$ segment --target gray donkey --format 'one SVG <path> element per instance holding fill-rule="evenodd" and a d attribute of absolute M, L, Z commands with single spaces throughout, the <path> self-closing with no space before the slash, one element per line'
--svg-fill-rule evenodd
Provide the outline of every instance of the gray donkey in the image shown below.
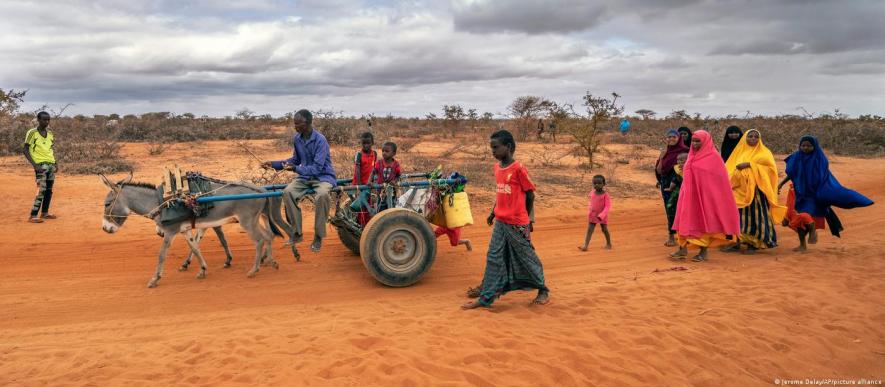
<path fill-rule="evenodd" d="M 230 268 L 233 257 L 221 226 L 212 227 L 226 255 L 226 259 L 223 268 Z M 194 255 L 193 251 L 189 251 L 185 259 L 179 268 L 179 271 L 187 271 Z M 199 229 L 195 237 L 197 244 L 201 241 L 207 229 Z M 160 237 L 164 236 L 161 230 L 158 228 L 157 232 Z"/>
<path fill-rule="evenodd" d="M 161 224 L 158 214 L 162 203 L 162 199 L 155 186 L 147 183 L 133 183 L 131 172 L 128 177 L 115 184 L 110 182 L 104 175 L 100 175 L 102 182 L 111 190 L 105 197 L 102 229 L 109 233 L 114 233 L 122 226 L 131 212 L 150 218 L 156 222 L 158 233 L 163 235 L 163 241 L 160 249 L 157 268 L 154 276 L 148 283 L 149 288 L 155 287 L 161 278 L 165 257 L 172 242 L 179 233 L 185 233 L 187 243 L 200 262 L 200 269 L 197 279 L 206 278 L 206 263 L 201 253 L 193 231 L 216 227 L 229 223 L 239 223 L 253 241 L 256 251 L 255 261 L 247 276 L 252 277 L 258 272 L 262 259 L 266 259 L 271 265 L 277 266 L 272 257 L 272 243 L 274 235 L 283 236 L 277 228 L 281 226 L 288 235 L 289 226 L 280 216 L 279 198 L 254 199 L 217 202 L 208 212 L 206 216 L 198 218 L 193 229 L 189 220 L 166 225 Z M 221 195 L 247 194 L 266 191 L 261 187 L 241 182 L 223 184 L 212 180 L 210 187 L 214 194 Z M 266 217 L 270 230 L 261 223 L 262 216 Z"/>

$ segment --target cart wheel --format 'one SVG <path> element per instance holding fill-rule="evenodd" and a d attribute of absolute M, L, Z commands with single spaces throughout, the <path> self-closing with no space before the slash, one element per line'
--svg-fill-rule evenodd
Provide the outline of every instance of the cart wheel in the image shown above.
<path fill-rule="evenodd" d="M 432 265 L 435 258 L 436 248 L 435 235 L 429 224 L 419 213 L 403 208 L 393 208 L 381 212 L 373 217 L 363 229 L 360 245 L 361 258 L 365 266 L 375 279 L 388 286 L 401 287 L 412 285 L 422 277 Z"/>
<path fill-rule="evenodd" d="M 360 255 L 360 238 L 353 233 L 347 229 L 343 227 L 336 227 L 337 232 L 340 240 L 342 244 L 355 254 Z"/>

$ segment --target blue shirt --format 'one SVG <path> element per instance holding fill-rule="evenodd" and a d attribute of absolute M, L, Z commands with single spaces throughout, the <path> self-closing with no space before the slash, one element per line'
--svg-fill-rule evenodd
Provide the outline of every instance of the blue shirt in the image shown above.
<path fill-rule="evenodd" d="M 306 180 L 317 180 L 329 183 L 334 187 L 337 185 L 335 173 L 332 164 L 330 156 L 330 147 L 328 142 L 324 136 L 314 128 L 309 138 L 305 141 L 300 134 L 296 133 L 293 140 L 294 146 L 293 157 L 285 160 L 276 161 L 272 161 L 272 167 L 276 170 L 282 170 L 284 164 L 288 164 L 293 165 L 299 179 Z"/>

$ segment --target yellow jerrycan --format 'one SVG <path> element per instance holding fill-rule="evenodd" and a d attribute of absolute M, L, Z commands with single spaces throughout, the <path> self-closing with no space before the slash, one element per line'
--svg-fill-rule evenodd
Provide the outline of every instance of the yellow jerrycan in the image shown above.
<path fill-rule="evenodd" d="M 474 224 L 471 212 L 467 192 L 459 192 L 451 194 L 445 196 L 442 201 L 443 212 L 446 220 L 446 227 L 450 229 L 460 227 Z"/>

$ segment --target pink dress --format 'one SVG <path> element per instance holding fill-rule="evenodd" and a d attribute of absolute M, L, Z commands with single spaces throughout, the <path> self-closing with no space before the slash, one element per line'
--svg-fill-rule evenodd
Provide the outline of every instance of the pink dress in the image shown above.
<path fill-rule="evenodd" d="M 598 195 L 594 189 L 589 195 L 589 213 L 588 217 L 589 223 L 598 224 L 607 224 L 608 220 L 608 216 L 611 206 L 611 200 L 608 192 Z"/>

